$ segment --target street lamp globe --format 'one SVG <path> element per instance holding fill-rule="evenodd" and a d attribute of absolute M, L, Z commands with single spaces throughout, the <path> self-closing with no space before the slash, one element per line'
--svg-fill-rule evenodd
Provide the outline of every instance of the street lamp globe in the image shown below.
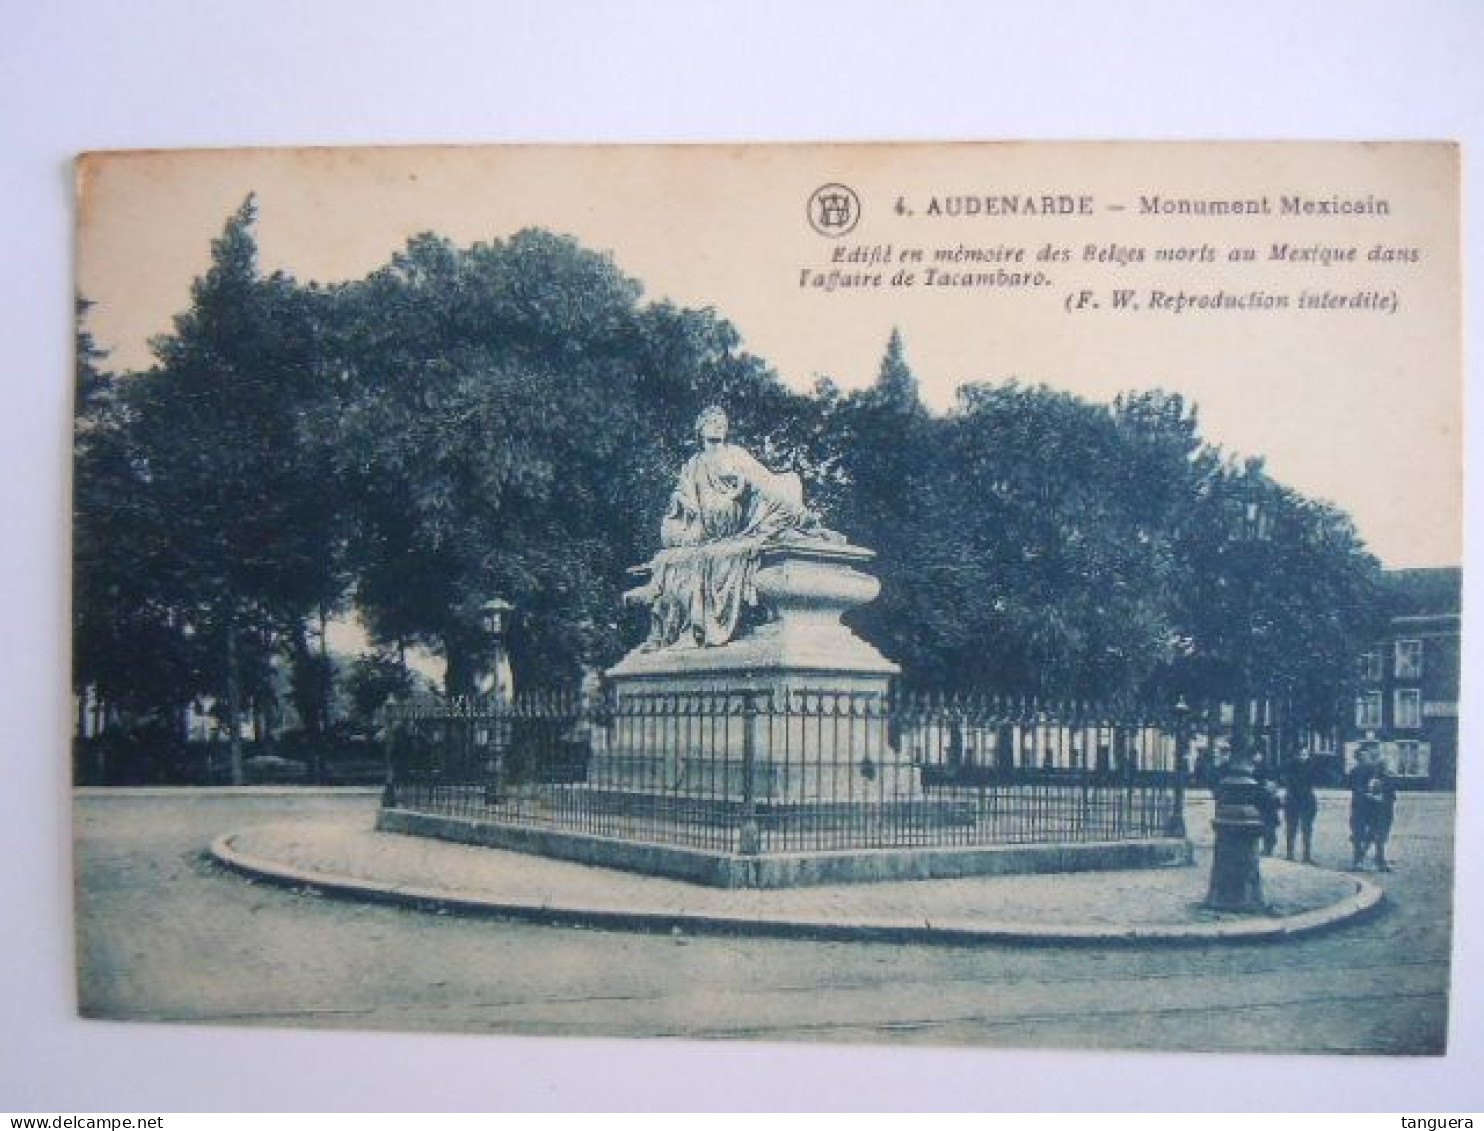
<path fill-rule="evenodd" d="M 502 598 L 497 597 L 484 604 L 481 608 L 481 623 L 485 632 L 497 639 L 503 637 L 507 625 L 509 613 L 515 609 L 513 605 Z"/>

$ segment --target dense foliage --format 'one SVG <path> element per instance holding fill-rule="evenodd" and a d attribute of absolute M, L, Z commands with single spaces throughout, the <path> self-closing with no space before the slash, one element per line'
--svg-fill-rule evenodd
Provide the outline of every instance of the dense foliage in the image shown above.
<path fill-rule="evenodd" d="M 900 662 L 914 685 L 1081 698 L 1281 696 L 1306 718 L 1327 720 L 1345 695 L 1353 656 L 1376 628 L 1378 571 L 1345 515 L 1272 482 L 1259 463 L 1235 464 L 1201 440 L 1193 407 L 1160 391 L 1126 395 L 1110 407 L 1015 382 L 965 384 L 953 411 L 935 416 L 922 405 L 900 334 L 892 332 L 875 384 L 848 395 L 826 380 L 809 396 L 791 393 L 716 312 L 649 302 L 610 259 L 543 230 L 466 248 L 423 234 L 366 279 L 324 289 L 258 270 L 250 198 L 213 245 L 212 263 L 146 372 L 109 374 L 80 321 L 77 369 L 75 683 L 122 725 L 169 727 L 187 702 L 212 701 L 228 726 L 290 700 L 304 729 L 328 731 L 335 696 L 362 719 L 405 681 L 404 650 L 421 645 L 446 659 L 449 691 L 468 690 L 487 646 L 479 606 L 497 594 L 517 606 L 509 642 L 519 685 L 571 683 L 581 665 L 611 663 L 643 630 L 619 611 L 626 569 L 654 551 L 659 515 L 701 406 L 722 402 L 740 439 L 774 468 L 798 470 L 829 524 L 877 552 L 884 596 L 858 614 L 857 628 Z M 353 606 L 380 649 L 340 676 L 325 644 L 327 623 Z"/>

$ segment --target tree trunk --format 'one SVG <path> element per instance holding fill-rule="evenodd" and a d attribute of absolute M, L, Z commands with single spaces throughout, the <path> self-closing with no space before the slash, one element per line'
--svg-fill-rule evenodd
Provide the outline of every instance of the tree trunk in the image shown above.
<path fill-rule="evenodd" d="M 451 645 L 445 645 L 446 664 L 444 684 L 446 697 L 473 694 L 476 675 L 474 658 L 467 653 Z"/>
<path fill-rule="evenodd" d="M 318 609 L 319 631 L 320 686 L 321 709 L 320 730 L 327 733 L 334 722 L 334 672 L 328 648 L 327 635 L 328 612 L 322 604 Z"/>
<path fill-rule="evenodd" d="M 1239 675 L 1231 689 L 1233 713 L 1231 736 L 1231 753 L 1233 757 L 1240 757 L 1246 753 L 1249 740 L 1251 703 L 1248 698 L 1248 685 L 1245 675 Z"/>
<path fill-rule="evenodd" d="M 240 728 L 241 712 L 241 697 L 235 609 L 229 604 L 227 635 L 227 702 L 230 779 L 232 785 L 242 785 L 244 781 L 243 756 Z"/>
<path fill-rule="evenodd" d="M 317 729 L 322 741 L 315 744 L 312 754 L 311 764 L 312 780 L 319 785 L 325 780 L 325 755 L 324 744 L 329 741 L 333 718 L 334 675 L 327 642 L 327 628 L 328 614 L 323 604 L 318 607 L 319 635 L 318 647 L 319 665 L 317 672 L 320 708 L 320 716 L 317 722 Z"/>
<path fill-rule="evenodd" d="M 324 657 L 323 632 L 323 618 L 321 622 L 321 646 L 319 656 L 312 650 L 307 637 L 308 629 L 304 619 L 295 617 L 288 637 L 293 676 L 291 683 L 293 702 L 298 712 L 301 729 L 311 735 L 309 753 L 309 772 L 313 781 L 320 782 L 322 770 L 322 748 L 326 732 L 326 714 L 323 673 L 321 666 Z"/>

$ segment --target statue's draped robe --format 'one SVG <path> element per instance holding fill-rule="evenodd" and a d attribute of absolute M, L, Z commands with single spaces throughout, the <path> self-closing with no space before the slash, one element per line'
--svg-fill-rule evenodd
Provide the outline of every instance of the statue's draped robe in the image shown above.
<path fill-rule="evenodd" d="M 762 545 L 782 534 L 810 526 L 814 519 L 803 505 L 801 484 L 796 474 L 773 474 L 742 447 L 723 443 L 694 455 L 682 469 L 661 526 L 662 549 L 652 562 L 653 577 L 646 591 L 651 600 L 652 628 L 646 649 L 722 645 L 734 638 L 744 609 L 757 602 L 754 583 Z"/>

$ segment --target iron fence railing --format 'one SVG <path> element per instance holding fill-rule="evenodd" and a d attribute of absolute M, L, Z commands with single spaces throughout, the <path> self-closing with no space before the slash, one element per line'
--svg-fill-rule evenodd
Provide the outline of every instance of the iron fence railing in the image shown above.
<path fill-rule="evenodd" d="M 1068 703 L 888 696 L 816 690 L 692 694 L 632 693 L 602 701 L 560 696 L 527 696 L 513 701 L 461 698 L 388 707 L 388 807 L 495 823 L 745 854 L 866 848 L 1091 842 L 1182 835 L 1188 728 L 1181 717 Z"/>

